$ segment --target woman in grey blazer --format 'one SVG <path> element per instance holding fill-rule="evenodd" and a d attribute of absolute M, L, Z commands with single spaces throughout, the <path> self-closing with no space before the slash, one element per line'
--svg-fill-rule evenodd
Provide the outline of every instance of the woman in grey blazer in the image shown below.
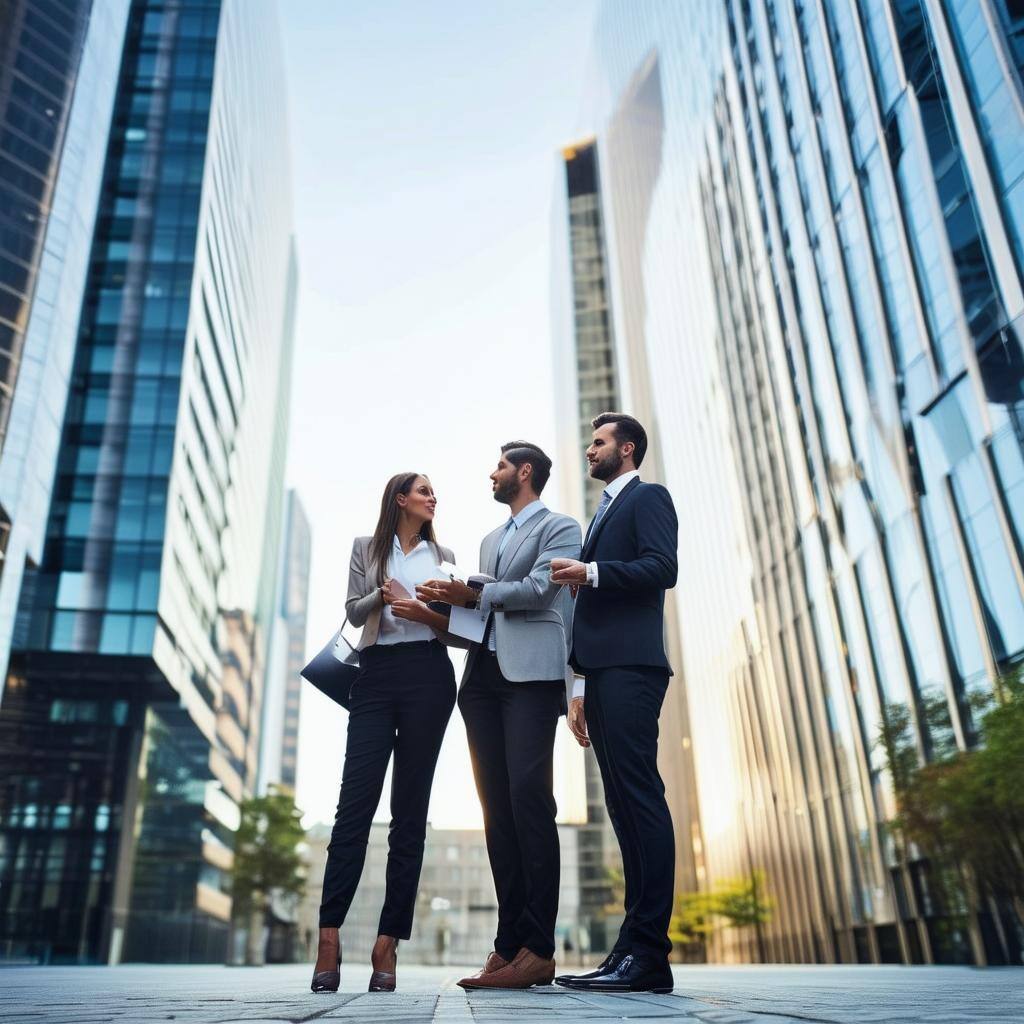
<path fill-rule="evenodd" d="M 360 671 L 352 690 L 343 776 L 335 823 L 327 852 L 320 920 L 318 956 L 311 987 L 314 992 L 336 992 L 340 983 L 341 945 L 339 933 L 360 880 L 372 818 L 379 803 L 388 762 L 394 757 L 385 899 L 373 953 L 369 991 L 394 991 L 398 941 L 410 935 L 423 854 L 429 797 L 437 758 L 456 695 L 453 666 L 436 634 L 446 631 L 448 619 L 414 597 L 416 586 L 436 576 L 440 560 L 454 561 L 453 552 L 437 543 L 433 527 L 436 498 L 428 478 L 414 472 L 395 475 L 386 485 L 375 534 L 354 540 L 346 605 L 348 621 L 364 629 L 359 643 Z"/>

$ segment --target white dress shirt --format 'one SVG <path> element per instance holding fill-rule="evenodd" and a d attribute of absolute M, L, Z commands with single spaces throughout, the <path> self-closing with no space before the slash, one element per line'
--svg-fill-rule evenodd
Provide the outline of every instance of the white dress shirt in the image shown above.
<path fill-rule="evenodd" d="M 426 541 L 421 541 L 406 555 L 396 534 L 393 541 L 392 552 L 388 562 L 387 576 L 400 584 L 415 600 L 415 587 L 437 576 L 437 558 L 433 547 Z M 436 638 L 433 630 L 425 624 L 395 617 L 389 605 L 385 605 L 382 611 L 377 644 L 383 645 L 432 640 Z"/>
<path fill-rule="evenodd" d="M 536 499 L 507 521 L 505 531 L 499 542 L 496 563 L 499 562 L 514 536 L 525 522 L 538 512 L 547 509 L 542 500 Z M 489 589 L 493 592 L 493 584 L 485 584 L 481 591 L 480 608 L 484 615 L 490 615 L 490 598 L 488 594 Z M 488 649 L 492 652 L 496 650 L 495 630 L 493 622 L 488 624 Z"/>
<path fill-rule="evenodd" d="M 640 475 L 638 470 L 625 472 L 607 485 L 604 490 L 611 499 L 602 519 L 608 516 L 616 498 L 630 481 Z M 587 581 L 586 585 L 597 588 L 599 579 L 597 561 L 586 563 Z M 583 678 L 577 677 L 574 682 L 572 698 L 585 697 L 585 682 Z"/>

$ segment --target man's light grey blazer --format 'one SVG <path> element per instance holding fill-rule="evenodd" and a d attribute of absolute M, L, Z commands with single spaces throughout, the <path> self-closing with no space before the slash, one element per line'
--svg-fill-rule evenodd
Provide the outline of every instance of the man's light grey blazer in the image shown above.
<path fill-rule="evenodd" d="M 356 649 L 362 650 L 376 643 L 378 638 L 383 601 L 377 582 L 377 563 L 370 558 L 371 536 L 355 538 L 351 555 L 346 609 L 348 620 L 352 625 L 364 628 Z M 436 548 L 441 560 L 455 563 L 455 557 L 451 549 L 438 544 Z"/>
<path fill-rule="evenodd" d="M 507 524 L 503 524 L 485 537 L 481 545 L 480 561 L 481 571 L 497 578 L 498 582 L 487 587 L 494 616 L 495 643 L 499 667 L 503 676 L 513 682 L 564 680 L 572 687 L 572 673 L 567 664 L 571 642 L 572 602 L 568 588 L 551 583 L 550 564 L 553 558 L 579 559 L 583 537 L 579 525 L 572 517 L 542 509 L 523 524 L 509 541 L 501 559 L 500 573 L 495 571 L 498 547 Z M 477 657 L 488 657 L 481 644 L 472 644 L 467 655 L 463 681 L 467 680 Z"/>

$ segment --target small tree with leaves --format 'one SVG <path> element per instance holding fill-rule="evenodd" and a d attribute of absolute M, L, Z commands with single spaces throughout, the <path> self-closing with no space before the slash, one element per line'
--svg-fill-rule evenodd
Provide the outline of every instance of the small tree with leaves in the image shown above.
<path fill-rule="evenodd" d="M 717 904 L 717 899 L 712 893 L 698 891 L 679 894 L 670 924 L 669 937 L 673 944 L 683 947 L 683 951 L 694 951 L 698 954 L 694 959 L 703 959 L 707 940 L 717 927 L 715 916 Z M 690 960 L 692 956 L 684 955 L 684 959 Z"/>
<path fill-rule="evenodd" d="M 606 899 L 604 910 L 608 915 L 622 912 L 625 898 L 625 881 L 623 869 L 619 865 L 614 866 L 606 865 L 604 869 L 604 881 L 606 885 Z"/>
<path fill-rule="evenodd" d="M 302 814 L 289 793 L 272 789 L 267 795 L 246 800 L 241 806 L 241 818 L 235 841 L 232 894 L 233 898 L 232 917 L 235 924 L 248 928 L 249 936 L 246 951 L 246 964 L 262 962 L 259 948 L 264 920 L 273 892 L 298 898 L 304 892 L 305 882 L 304 864 L 300 848 L 306 836 L 301 823 Z"/>
<path fill-rule="evenodd" d="M 758 868 L 748 878 L 722 880 L 710 891 L 685 893 L 679 895 L 670 927 L 670 937 L 674 943 L 704 947 L 709 937 L 720 927 L 754 928 L 757 942 L 759 959 L 764 960 L 761 926 L 770 922 L 774 903 L 767 895 L 765 873 Z"/>
<path fill-rule="evenodd" d="M 928 763 L 922 763 L 917 753 L 911 711 L 903 704 L 887 705 L 880 740 L 885 751 L 897 798 L 898 814 L 892 826 L 899 850 L 906 856 L 912 843 L 928 861 L 930 891 L 954 924 L 964 921 L 969 904 L 989 897 L 1014 908 L 1020 926 L 1024 927 L 1024 681 L 1020 670 L 1001 679 L 993 695 L 972 701 L 979 725 L 978 746 L 969 752 L 956 749 L 951 743 L 936 746 Z M 937 710 L 925 701 L 921 713 L 934 738 Z"/>

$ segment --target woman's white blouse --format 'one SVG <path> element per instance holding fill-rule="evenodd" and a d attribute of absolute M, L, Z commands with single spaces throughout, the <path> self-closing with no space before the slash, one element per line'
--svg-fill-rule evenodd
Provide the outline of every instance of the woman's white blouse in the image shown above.
<path fill-rule="evenodd" d="M 396 535 L 393 541 L 392 552 L 388 563 L 387 576 L 401 584 L 411 597 L 415 598 L 415 586 L 437 577 L 438 569 L 434 548 L 428 541 L 422 541 L 406 555 Z M 386 605 L 382 611 L 377 644 L 386 645 L 436 639 L 433 630 L 426 624 L 395 618 L 390 607 Z"/>

